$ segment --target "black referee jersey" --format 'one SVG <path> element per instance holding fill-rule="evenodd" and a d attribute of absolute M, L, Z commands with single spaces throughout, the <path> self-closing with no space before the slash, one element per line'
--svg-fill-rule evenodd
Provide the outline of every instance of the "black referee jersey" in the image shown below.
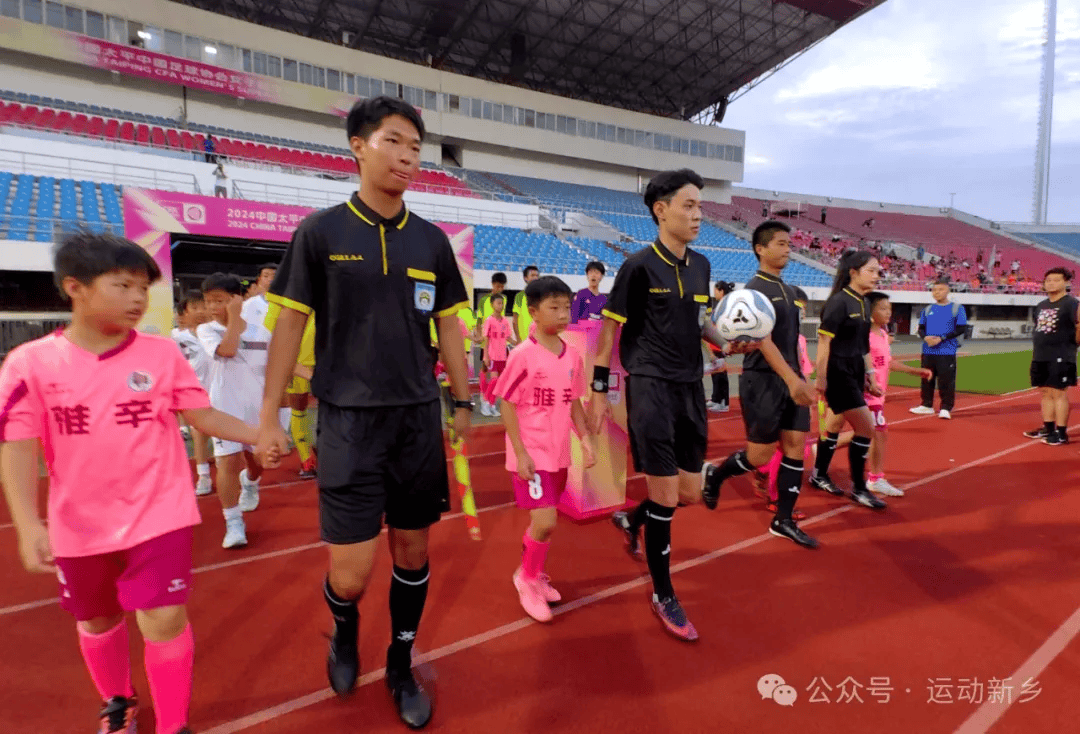
<path fill-rule="evenodd" d="M 771 334 L 772 340 L 789 366 L 799 375 L 803 376 L 799 353 L 798 340 L 800 332 L 800 310 L 795 302 L 796 298 L 794 288 L 786 283 L 780 278 L 759 270 L 746 284 L 744 288 L 758 291 L 768 298 L 776 313 L 776 320 Z M 743 365 L 743 370 L 760 371 L 773 371 L 759 350 L 745 355 Z"/>
<path fill-rule="evenodd" d="M 309 215 L 297 228 L 266 297 L 286 308 L 315 314 L 315 369 L 311 389 L 316 398 L 339 407 L 360 408 L 414 405 L 439 399 L 430 344 L 430 318 L 451 315 L 468 305 L 468 296 L 450 243 L 443 230 L 405 209 L 388 220 L 368 208 L 355 193 L 348 202 Z"/>
<path fill-rule="evenodd" d="M 653 245 L 630 255 L 619 269 L 602 314 L 623 324 L 619 347 L 619 354 L 622 365 L 629 375 L 652 377 L 674 382 L 701 382 L 704 367 L 701 346 L 702 330 L 709 311 L 710 263 L 704 255 L 687 248 L 683 258 L 679 259 L 658 240 Z"/>
<path fill-rule="evenodd" d="M 865 298 L 852 291 L 848 286 L 827 300 L 822 309 L 819 333 L 831 337 L 830 350 L 830 361 L 834 358 L 849 360 L 860 359 L 869 353 L 869 337 L 871 325 L 871 310 Z"/>

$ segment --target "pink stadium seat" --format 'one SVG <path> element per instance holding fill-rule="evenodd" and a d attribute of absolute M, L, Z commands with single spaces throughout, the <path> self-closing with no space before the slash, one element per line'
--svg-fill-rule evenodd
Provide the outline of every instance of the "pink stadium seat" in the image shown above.
<path fill-rule="evenodd" d="M 23 107 L 18 116 L 16 122 L 21 125 L 31 125 L 38 115 L 40 111 L 35 105 L 27 105 Z"/>
<path fill-rule="evenodd" d="M 180 133 L 181 147 L 185 150 L 196 150 L 196 139 L 190 132 L 184 131 Z"/>
<path fill-rule="evenodd" d="M 155 146 L 160 147 L 165 147 L 166 143 L 165 134 L 162 128 L 158 127 L 154 127 L 150 132 L 150 143 Z"/>
<path fill-rule="evenodd" d="M 67 111 L 60 111 L 57 115 L 52 125 L 53 129 L 62 132 L 70 130 L 73 122 L 73 117 L 71 113 Z"/>
<path fill-rule="evenodd" d="M 20 106 L 16 104 L 2 104 L 0 107 L 0 123 L 7 123 L 13 121 L 18 115 L 21 110 Z"/>
<path fill-rule="evenodd" d="M 118 138 L 122 140 L 133 142 L 135 141 L 135 125 L 130 121 L 125 121 L 120 124 L 118 132 Z"/>
<path fill-rule="evenodd" d="M 176 130 L 171 128 L 166 131 L 166 138 L 169 146 L 173 148 L 181 148 L 180 134 Z"/>
<path fill-rule="evenodd" d="M 140 144 L 144 145 L 150 143 L 150 128 L 144 124 L 139 124 L 136 128 L 136 132 L 135 141 Z"/>
<path fill-rule="evenodd" d="M 78 114 L 74 116 L 72 124 L 72 132 L 79 135 L 84 135 L 86 132 L 89 125 L 89 118 L 84 114 Z"/>
<path fill-rule="evenodd" d="M 102 136 L 106 139 L 117 139 L 119 135 L 120 122 L 115 119 L 111 118 L 105 121 Z"/>
<path fill-rule="evenodd" d="M 56 118 L 56 111 L 50 108 L 42 109 L 36 119 L 31 124 L 38 127 L 45 128 L 51 128 Z"/>

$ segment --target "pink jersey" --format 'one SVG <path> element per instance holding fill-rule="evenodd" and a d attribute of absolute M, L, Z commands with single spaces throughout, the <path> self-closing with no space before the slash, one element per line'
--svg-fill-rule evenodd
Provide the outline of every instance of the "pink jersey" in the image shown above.
<path fill-rule="evenodd" d="M 884 406 L 885 399 L 884 394 L 887 389 L 891 359 L 891 347 L 889 343 L 889 335 L 885 329 L 873 325 L 869 337 L 869 346 L 872 365 L 876 371 L 874 377 L 883 393 L 880 398 L 866 393 L 865 397 L 868 407 L 879 407 Z"/>
<path fill-rule="evenodd" d="M 800 365 L 803 372 L 803 378 L 807 377 L 814 372 L 815 367 L 809 356 L 808 351 L 807 341 L 804 335 L 800 334 L 798 338 L 798 345 Z"/>
<path fill-rule="evenodd" d="M 531 337 L 526 342 L 512 351 L 505 369 L 496 383 L 494 394 L 514 405 L 520 429 L 521 440 L 538 471 L 557 472 L 571 465 L 572 403 L 585 395 L 584 362 L 579 352 L 563 342 L 562 354 L 555 355 Z M 517 457 L 509 437 L 506 437 L 506 469 L 512 473 L 517 473 Z"/>
<path fill-rule="evenodd" d="M 57 332 L 13 349 L 0 370 L 0 442 L 40 438 L 49 472 L 48 529 L 53 553 L 58 557 L 79 557 L 125 550 L 148 540 L 200 522 L 187 454 L 174 412 L 210 407 L 209 397 L 177 345 L 167 337 L 132 332 L 120 346 L 100 355 L 85 351 Z"/>
<path fill-rule="evenodd" d="M 505 316 L 501 319 L 491 316 L 486 319 L 483 326 L 482 336 L 487 339 L 486 350 L 487 358 L 493 361 L 506 361 L 508 352 L 507 344 L 512 332 L 512 322 Z"/>

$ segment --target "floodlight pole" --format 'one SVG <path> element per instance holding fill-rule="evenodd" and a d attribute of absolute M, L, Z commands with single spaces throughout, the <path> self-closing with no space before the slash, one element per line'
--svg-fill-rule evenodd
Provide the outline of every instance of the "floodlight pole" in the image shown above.
<path fill-rule="evenodd" d="M 1051 153 L 1051 133 L 1053 109 L 1057 0 L 1045 0 L 1044 46 L 1040 93 L 1040 111 L 1038 125 L 1032 222 L 1036 224 L 1046 224 L 1048 213 L 1049 177 Z"/>

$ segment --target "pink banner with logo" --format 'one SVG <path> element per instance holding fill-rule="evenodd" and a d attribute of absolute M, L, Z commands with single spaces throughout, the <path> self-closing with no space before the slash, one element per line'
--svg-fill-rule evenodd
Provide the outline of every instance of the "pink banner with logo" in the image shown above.
<path fill-rule="evenodd" d="M 307 110 L 345 116 L 355 100 L 354 96 L 295 82 L 225 68 L 127 45 L 119 44 L 48 26 L 0 16 L 0 48 L 48 57 L 149 80 L 251 100 L 287 105 Z"/>
<path fill-rule="evenodd" d="M 162 271 L 162 280 L 151 289 L 150 306 L 141 327 L 145 331 L 167 334 L 171 332 L 173 321 L 171 234 L 192 234 L 241 239 L 288 242 L 298 224 L 315 209 L 304 207 L 219 198 L 165 191 L 125 188 L 123 196 L 123 212 L 126 236 L 149 252 Z M 471 300 L 473 276 L 473 227 L 461 224 L 438 223 L 450 239 Z"/>

